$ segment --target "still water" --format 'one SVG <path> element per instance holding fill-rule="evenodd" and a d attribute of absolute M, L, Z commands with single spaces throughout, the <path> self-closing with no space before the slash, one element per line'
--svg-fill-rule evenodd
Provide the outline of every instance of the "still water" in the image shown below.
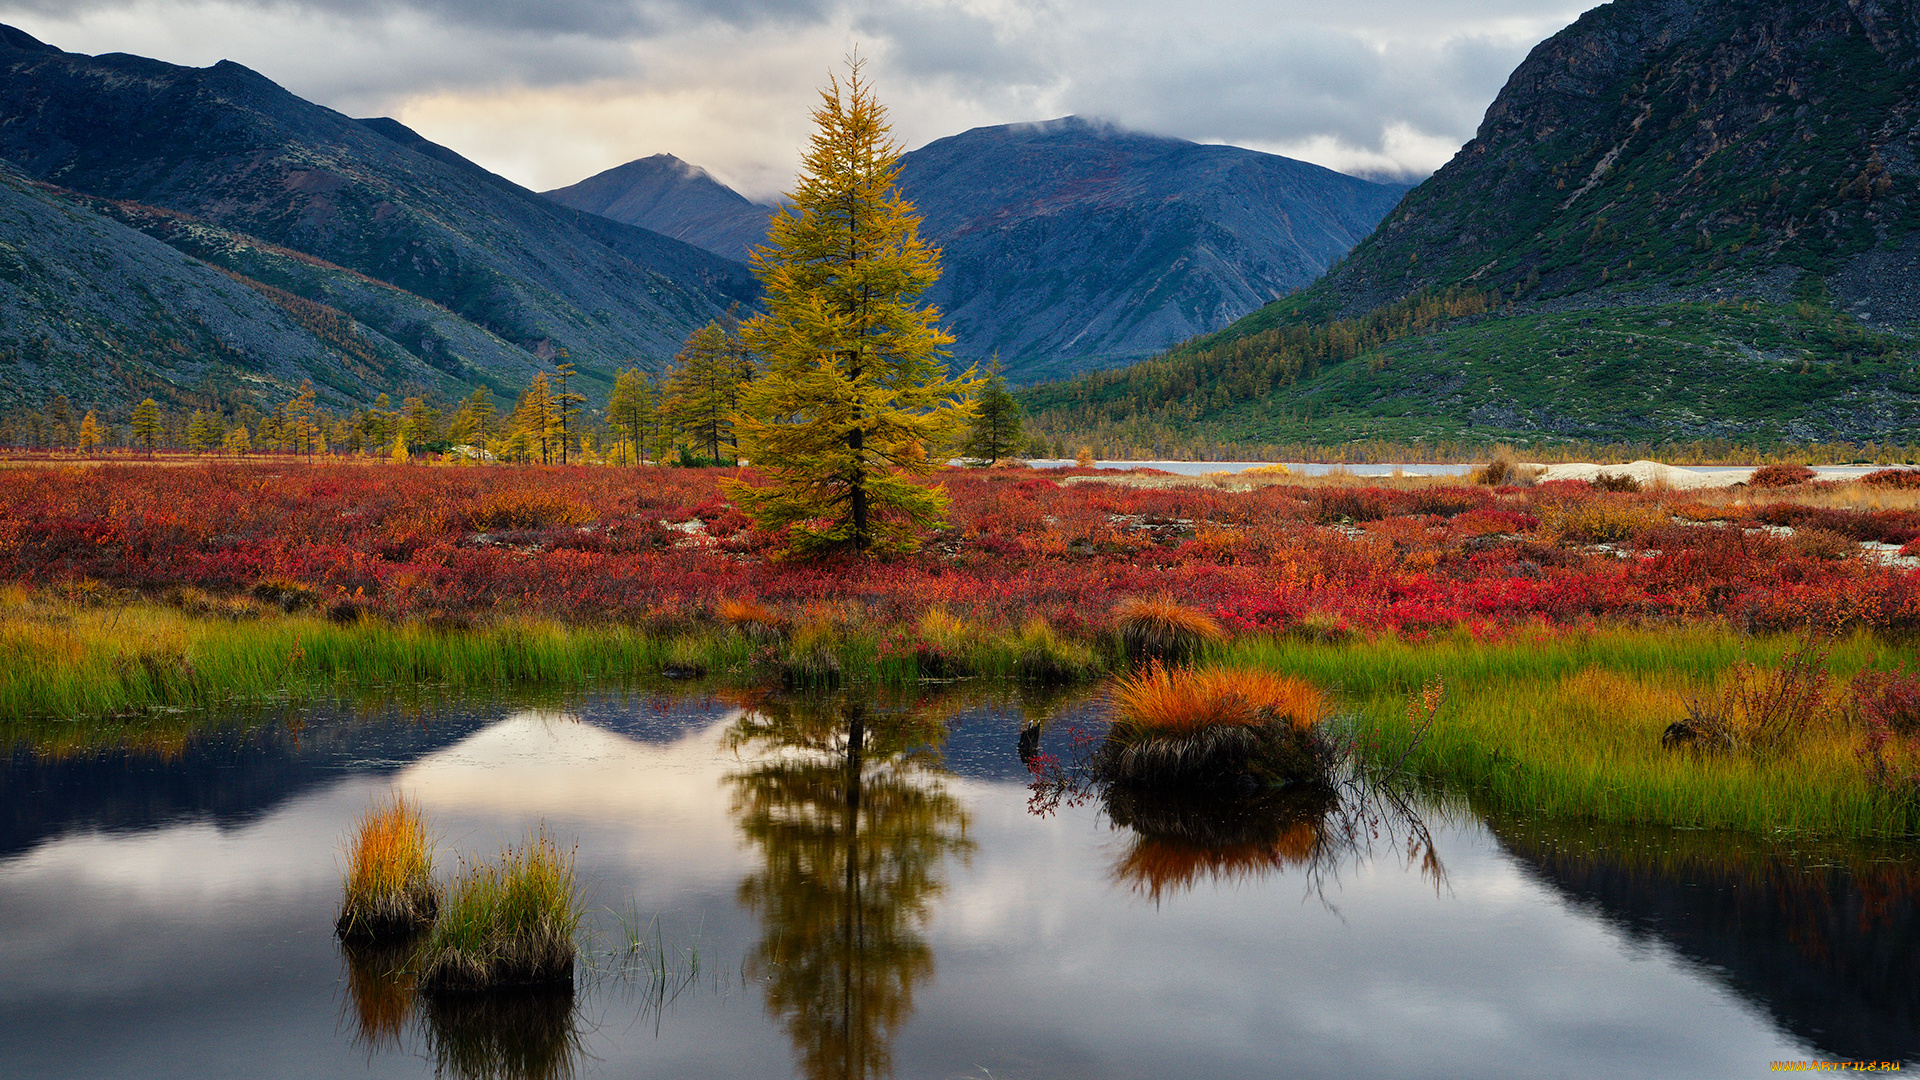
<path fill-rule="evenodd" d="M 1916 857 L 1906 848 L 1803 850 L 1707 834 L 1558 828 L 1414 806 L 1412 818 L 1331 812 L 1241 834 L 1150 808 L 1112 814 L 1096 798 L 1035 813 L 1022 752 L 1071 756 L 1074 729 L 1093 720 L 1089 701 L 962 692 L 900 700 L 757 699 L 612 693 L 539 708 L 506 702 L 425 709 L 324 706 L 158 744 L 44 756 L 17 749 L 0 778 L 0 1077 L 728 1077 L 943 1078 L 1765 1076 L 1773 1060 L 1920 1058 Z M 332 938 L 341 842 L 355 816 L 396 788 L 423 804 L 440 841 L 440 863 L 491 854 L 541 825 L 573 846 L 593 914 L 575 995 L 474 1014 L 418 1002 L 388 966 L 355 963 Z M 628 949 L 633 926 L 652 944 Z"/>

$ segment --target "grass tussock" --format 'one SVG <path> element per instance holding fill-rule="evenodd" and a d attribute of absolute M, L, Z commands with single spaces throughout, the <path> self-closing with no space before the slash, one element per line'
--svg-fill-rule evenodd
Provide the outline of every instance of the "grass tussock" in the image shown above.
<path fill-rule="evenodd" d="M 1062 635 L 1043 619 L 1035 617 L 1024 624 L 1018 637 L 1012 643 L 1013 673 L 1025 682 L 1055 685 L 1082 681 L 1096 676 L 1103 668 L 1092 649 Z"/>
<path fill-rule="evenodd" d="M 1249 776 L 1258 784 L 1310 782 L 1324 778 L 1332 751 L 1316 729 L 1328 713 L 1325 695 L 1304 681 L 1267 671 L 1218 668 L 1172 669 L 1156 665 L 1116 681 L 1110 693 L 1113 723 L 1096 757 L 1095 773 L 1112 782 L 1155 787 L 1206 787 L 1240 783 Z"/>
<path fill-rule="evenodd" d="M 1541 466 L 1524 464 L 1517 461 L 1509 450 L 1502 448 L 1487 463 L 1474 467 L 1469 473 L 1469 482 L 1476 485 L 1495 487 L 1525 487 L 1534 484 L 1545 471 Z"/>
<path fill-rule="evenodd" d="M 411 939 L 432 924 L 439 906 L 439 890 L 432 877 L 432 849 L 424 817 L 416 804 L 396 793 L 388 802 L 370 808 L 360 819 L 349 842 L 343 885 L 344 899 L 336 924 L 337 935 L 347 941 L 383 941 Z"/>
<path fill-rule="evenodd" d="M 758 644 L 776 643 L 785 639 L 789 630 L 787 620 L 773 608 L 751 599 L 727 598 L 718 602 L 714 612 L 720 622 L 730 630 Z"/>
<path fill-rule="evenodd" d="M 574 937 L 583 913 L 576 885 L 573 859 L 543 830 L 520 846 L 508 846 L 496 861 L 466 865 L 450 887 L 431 936 L 423 949 L 420 984 L 428 992 L 473 991 L 571 984 L 576 952 Z"/>
<path fill-rule="evenodd" d="M 1165 595 L 1149 597 L 1130 597 L 1122 600 L 1114 609 L 1114 625 L 1128 659 L 1136 663 L 1155 661 L 1171 664 L 1185 663 L 1194 659 L 1206 648 L 1227 641 L 1227 634 L 1214 619 Z"/>

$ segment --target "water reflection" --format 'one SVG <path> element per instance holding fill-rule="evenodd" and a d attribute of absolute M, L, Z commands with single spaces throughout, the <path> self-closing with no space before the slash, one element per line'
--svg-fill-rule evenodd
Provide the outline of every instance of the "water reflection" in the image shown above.
<path fill-rule="evenodd" d="M 346 999 L 342 1010 L 353 1044 L 367 1051 L 369 1063 L 375 1055 L 402 1051 L 410 1025 L 417 1025 L 436 1076 L 468 1080 L 566 1080 L 575 1075 L 583 1050 L 582 1022 L 572 986 L 516 989 L 502 992 L 424 994 L 417 989 L 415 942 L 374 946 L 341 944 Z"/>
<path fill-rule="evenodd" d="M 1733 834 L 1532 822 L 1494 817 L 1488 824 L 1510 853 L 1565 896 L 1592 906 L 1636 943 L 1665 943 L 1773 1014 L 1782 1027 L 1807 1040 L 1835 1060 L 1920 1058 L 1920 912 L 1920 874 L 1911 845 L 1783 844 Z"/>
<path fill-rule="evenodd" d="M 1251 799 L 1152 796 L 1122 787 L 1109 787 L 1102 804 L 1114 826 L 1130 831 L 1131 839 L 1112 869 L 1112 879 L 1158 904 L 1168 895 L 1189 891 L 1202 882 L 1235 883 L 1259 878 L 1289 867 L 1306 867 L 1324 859 L 1330 850 L 1328 819 L 1337 799 L 1329 789 L 1314 788 L 1295 792 L 1279 791 Z"/>
<path fill-rule="evenodd" d="M 582 1028 L 572 987 L 534 988 L 479 994 L 424 994 L 421 1000 L 429 1051 L 437 1076 L 471 1080 L 568 1080 L 575 1075 L 582 1052 Z"/>
<path fill-rule="evenodd" d="M 914 990 L 932 977 L 935 957 L 924 935 L 932 902 L 945 890 L 944 866 L 950 857 L 971 857 L 967 814 L 936 773 L 948 715 L 936 705 L 875 702 L 848 695 L 767 698 L 751 703 L 726 740 L 735 750 L 771 754 L 771 759 L 729 777 L 737 827 L 759 852 L 764 865 L 739 884 L 738 900 L 760 917 L 761 939 L 747 954 L 743 971 L 763 984 L 766 1012 L 786 1029 L 805 1077 L 840 1080 L 891 1076 L 893 1039 L 912 1012 Z"/>
<path fill-rule="evenodd" d="M 376 1054 L 401 1050 L 408 1022 L 412 1019 L 417 997 L 416 974 L 409 964 L 414 947 L 414 942 L 388 943 L 341 943 L 341 956 L 345 968 L 343 1018 L 355 1045 L 366 1050 L 370 1058 Z"/>

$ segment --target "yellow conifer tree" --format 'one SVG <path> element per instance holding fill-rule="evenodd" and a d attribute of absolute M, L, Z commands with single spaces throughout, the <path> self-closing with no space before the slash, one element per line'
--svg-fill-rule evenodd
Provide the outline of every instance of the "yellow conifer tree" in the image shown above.
<path fill-rule="evenodd" d="M 761 528 L 785 531 L 789 554 L 910 550 L 918 544 L 918 532 L 943 522 L 949 499 L 943 487 L 913 483 L 936 468 L 927 448 L 944 448 L 971 413 L 971 395 L 979 383 L 971 370 L 955 379 L 944 363 L 952 337 L 937 327 L 938 310 L 916 306 L 919 295 L 939 278 L 939 253 L 918 237 L 919 218 L 895 188 L 900 150 L 856 56 L 844 82 L 832 76 L 812 117 L 816 125 L 795 191 L 771 223 L 767 245 L 756 250 L 752 262 L 766 292 L 766 312 L 741 328 L 747 344 L 760 357 L 764 373 L 746 388 L 737 427 L 742 451 L 773 481 L 767 487 L 729 484 L 730 493 Z"/>

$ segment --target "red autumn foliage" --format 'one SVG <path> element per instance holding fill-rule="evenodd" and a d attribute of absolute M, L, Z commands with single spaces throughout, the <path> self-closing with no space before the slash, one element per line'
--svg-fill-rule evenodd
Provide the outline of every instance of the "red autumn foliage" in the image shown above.
<path fill-rule="evenodd" d="M 713 619 L 722 601 L 751 601 L 786 616 L 817 600 L 851 601 L 877 626 L 910 623 L 933 604 L 992 626 L 1017 626 L 1038 615 L 1066 633 L 1098 633 L 1120 599 L 1158 594 L 1212 616 L 1231 630 L 1309 631 L 1316 625 L 1413 634 L 1460 627 L 1490 635 L 1518 625 L 1716 619 L 1759 630 L 1815 624 L 1920 627 L 1920 584 L 1913 573 L 1863 557 L 1829 558 L 1745 522 L 1679 523 L 1654 494 L 1608 493 L 1577 483 L 1518 488 L 1271 485 L 1237 493 L 1202 485 L 1149 488 L 1059 481 L 1071 473 L 949 470 L 938 477 L 954 497 L 950 525 L 915 555 L 886 562 L 779 563 L 717 485 L 734 470 L 571 467 L 490 468 L 217 463 L 199 467 L 17 468 L 0 473 L 0 578 L 35 586 L 89 580 L 158 597 L 178 585 L 233 595 L 268 580 L 304 584 L 325 604 L 345 597 L 374 617 L 472 619 L 513 612 L 669 626 Z M 1764 522 L 1900 544 L 1920 536 L 1920 516 L 1776 505 L 1759 512 Z M 1651 522 L 1628 542 L 1594 547 L 1576 530 L 1542 528 L 1581 507 Z"/>

